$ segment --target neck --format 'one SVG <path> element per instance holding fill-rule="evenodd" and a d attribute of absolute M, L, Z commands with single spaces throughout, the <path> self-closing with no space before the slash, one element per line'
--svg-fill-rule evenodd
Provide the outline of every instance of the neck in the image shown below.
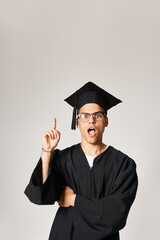
<path fill-rule="evenodd" d="M 93 143 L 89 143 L 84 140 L 82 140 L 81 143 L 81 147 L 86 155 L 96 156 L 100 154 L 102 152 L 107 148 L 107 144 L 106 146 L 103 142 L 98 143 L 94 143 L 93 145 Z"/>

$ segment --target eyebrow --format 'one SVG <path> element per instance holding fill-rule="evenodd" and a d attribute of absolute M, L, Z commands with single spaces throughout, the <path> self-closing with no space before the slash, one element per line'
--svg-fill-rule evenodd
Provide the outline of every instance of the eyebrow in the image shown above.
<path fill-rule="evenodd" d="M 97 111 L 92 113 L 84 112 L 78 114 L 90 114 L 101 113 L 105 113 L 102 111 Z"/>

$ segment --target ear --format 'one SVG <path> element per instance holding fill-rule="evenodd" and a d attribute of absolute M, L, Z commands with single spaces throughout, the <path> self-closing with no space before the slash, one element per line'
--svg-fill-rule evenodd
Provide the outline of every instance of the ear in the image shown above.
<path fill-rule="evenodd" d="M 76 123 L 78 129 L 79 128 L 78 119 L 76 119 Z"/>
<path fill-rule="evenodd" d="M 105 127 L 109 126 L 108 125 L 108 117 L 106 117 L 105 120 Z"/>

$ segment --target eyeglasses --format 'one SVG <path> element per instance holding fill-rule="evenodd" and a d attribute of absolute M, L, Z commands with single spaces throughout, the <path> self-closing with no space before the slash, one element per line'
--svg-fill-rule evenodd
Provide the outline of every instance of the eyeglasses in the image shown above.
<path fill-rule="evenodd" d="M 98 121 L 102 121 L 105 116 L 106 118 L 106 116 L 104 112 L 98 111 L 100 112 L 95 112 L 91 114 L 89 113 L 82 113 L 77 115 L 77 119 L 80 118 L 82 122 L 88 122 L 91 115 L 92 115 L 94 119 Z"/>

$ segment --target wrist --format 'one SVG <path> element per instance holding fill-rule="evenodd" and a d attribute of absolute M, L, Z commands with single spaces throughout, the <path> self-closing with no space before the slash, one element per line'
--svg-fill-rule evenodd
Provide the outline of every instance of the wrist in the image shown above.
<path fill-rule="evenodd" d="M 55 150 L 53 149 L 45 149 L 43 146 L 42 148 L 42 152 L 49 153 L 51 153 Z"/>

